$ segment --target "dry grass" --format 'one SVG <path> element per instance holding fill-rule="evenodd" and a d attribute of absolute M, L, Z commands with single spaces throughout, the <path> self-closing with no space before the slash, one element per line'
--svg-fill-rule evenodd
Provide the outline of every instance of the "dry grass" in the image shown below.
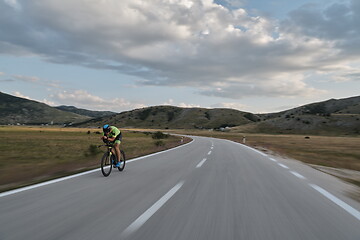
<path fill-rule="evenodd" d="M 4 191 L 12 188 L 71 174 L 82 171 L 99 167 L 100 156 L 105 149 L 100 149 L 94 152 L 90 150 L 90 145 L 101 145 L 99 130 L 95 129 L 65 128 L 18 127 L 0 127 L 0 135 L 1 139 L 0 146 L 0 191 Z M 152 139 L 151 134 L 131 131 L 123 131 L 123 141 L 121 147 L 126 153 L 128 159 L 167 149 L 180 144 L 179 138 L 172 136 L 162 140 L 163 146 L 154 145 L 157 140 Z"/>
<path fill-rule="evenodd" d="M 246 145 L 248 145 L 263 150 L 267 149 L 281 155 L 302 161 L 306 163 L 330 167 L 341 168 L 360 171 L 360 137 L 342 137 L 320 136 L 308 136 L 309 138 L 303 135 L 278 135 L 256 134 L 246 134 Z M 226 133 L 210 131 L 185 131 L 182 133 L 227 139 L 242 143 L 244 134 L 238 133 Z"/>
<path fill-rule="evenodd" d="M 304 136 L 288 135 L 275 136 L 271 135 L 251 135 L 247 137 L 247 144 L 254 147 L 263 147 L 283 155 L 302 161 L 306 163 L 325 166 L 337 168 L 351 169 L 352 170 L 360 171 L 360 138 L 356 137 L 335 137 L 313 136 L 308 136 L 311 138 L 305 138 Z"/>

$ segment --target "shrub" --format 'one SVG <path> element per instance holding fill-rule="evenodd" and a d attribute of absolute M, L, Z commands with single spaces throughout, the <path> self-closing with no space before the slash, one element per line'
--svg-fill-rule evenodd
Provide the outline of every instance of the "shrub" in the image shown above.
<path fill-rule="evenodd" d="M 326 111 L 326 107 L 324 103 L 317 103 L 319 104 L 314 104 L 307 106 L 306 107 L 306 111 L 310 114 L 318 114 L 320 115 L 328 113 Z"/>
<path fill-rule="evenodd" d="M 158 131 L 154 133 L 153 132 L 152 138 L 155 139 L 163 139 L 168 138 L 168 135 L 163 133 L 159 131 Z"/>
<path fill-rule="evenodd" d="M 99 155 L 97 154 L 101 153 L 101 150 L 95 145 L 91 144 L 88 148 L 84 155 L 87 157 Z"/>
<path fill-rule="evenodd" d="M 259 117 L 251 113 L 248 113 L 244 114 L 244 117 L 253 122 L 255 122 L 259 120 Z"/>
<path fill-rule="evenodd" d="M 141 120 L 145 120 L 150 114 L 152 110 L 153 109 L 149 108 L 147 109 L 146 109 L 142 111 L 141 111 L 138 113 L 139 117 Z"/>
<path fill-rule="evenodd" d="M 168 117 L 168 122 L 172 121 L 174 119 L 175 115 L 175 113 L 173 112 L 169 112 L 167 113 Z"/>
<path fill-rule="evenodd" d="M 209 121 L 211 118 L 209 112 L 207 112 L 209 111 L 205 112 L 205 116 Z"/>
<path fill-rule="evenodd" d="M 163 141 L 159 140 L 154 143 L 157 147 L 164 146 L 165 145 Z"/>

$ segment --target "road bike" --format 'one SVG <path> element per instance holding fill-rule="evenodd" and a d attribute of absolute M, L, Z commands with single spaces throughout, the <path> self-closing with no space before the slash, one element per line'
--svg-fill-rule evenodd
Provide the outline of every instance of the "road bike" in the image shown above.
<path fill-rule="evenodd" d="M 102 173 L 105 177 L 109 176 L 112 170 L 112 168 L 116 168 L 117 158 L 115 154 L 113 154 L 112 149 L 114 147 L 112 144 L 108 143 L 105 144 L 107 145 L 101 145 L 98 147 L 105 146 L 107 147 L 107 150 L 102 157 L 101 162 L 101 169 Z M 119 171 L 123 171 L 125 167 L 126 161 L 125 152 L 122 150 L 120 150 L 120 165 L 118 168 Z"/>

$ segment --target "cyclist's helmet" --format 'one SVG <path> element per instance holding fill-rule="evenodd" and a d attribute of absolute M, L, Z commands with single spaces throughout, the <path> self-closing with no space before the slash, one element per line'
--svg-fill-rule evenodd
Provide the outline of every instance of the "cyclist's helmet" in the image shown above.
<path fill-rule="evenodd" d="M 109 132 L 110 130 L 110 126 L 107 124 L 106 123 L 103 127 L 103 132 Z"/>

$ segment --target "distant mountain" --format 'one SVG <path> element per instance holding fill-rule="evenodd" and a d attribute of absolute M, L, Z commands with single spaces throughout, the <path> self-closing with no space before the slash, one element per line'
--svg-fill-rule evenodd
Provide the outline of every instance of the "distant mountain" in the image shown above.
<path fill-rule="evenodd" d="M 66 124 L 80 122 L 90 119 L 90 117 L 68 112 L 63 111 L 49 106 L 43 103 L 37 102 L 35 101 L 17 97 L 0 92 L 0 124 L 6 125 L 9 124 L 32 124 L 36 125 L 41 124 Z"/>
<path fill-rule="evenodd" d="M 340 114 L 360 114 L 360 96 L 355 96 L 357 97 L 353 97 L 341 99 L 331 99 L 326 101 L 314 103 L 306 105 L 296 108 L 276 113 L 264 114 L 265 118 L 271 118 L 278 117 L 285 114 L 308 114 L 317 115 Z"/>
<path fill-rule="evenodd" d="M 34 101 L 16 97 L 6 94 L 0 92 L 0 124 L 47 124 L 51 123 L 56 124 L 64 124 L 73 123 L 72 126 L 85 127 L 99 127 L 106 123 L 120 127 L 125 128 L 180 129 L 219 129 L 230 128 L 230 131 L 244 133 L 248 132 L 257 133 L 302 134 L 309 134 L 342 135 L 346 134 L 355 135 L 360 135 L 360 96 L 342 99 L 331 99 L 326 101 L 309 104 L 299 107 L 276 113 L 262 114 L 256 114 L 230 109 L 182 108 L 171 106 L 156 106 L 132 110 L 116 114 L 112 112 L 103 112 L 91 111 L 74 107 L 62 106 L 56 108 Z"/>
<path fill-rule="evenodd" d="M 94 111 L 83 109 L 77 108 L 73 106 L 67 106 L 61 105 L 63 106 L 54 107 L 56 108 L 63 111 L 75 113 L 80 115 L 87 116 L 93 118 L 97 118 L 101 117 L 110 116 L 116 114 L 115 112 L 107 111 Z"/>
<path fill-rule="evenodd" d="M 258 115 L 263 120 L 256 125 L 251 125 L 251 132 L 274 133 L 325 134 L 347 134 L 356 135 L 360 134 L 360 96 L 341 99 L 332 99 L 325 101 L 310 104 L 277 113 L 263 114 Z M 238 132 L 246 129 L 245 125 L 237 128 Z"/>
<path fill-rule="evenodd" d="M 135 128 L 159 128 L 164 129 L 168 128 L 181 129 L 207 129 L 233 127 L 257 121 L 260 119 L 254 114 L 231 109 L 216 109 L 194 108 L 183 108 L 171 106 L 155 106 L 124 112 L 108 117 L 93 119 L 83 123 L 78 124 L 78 126 L 82 126 L 93 127 L 100 126 L 106 123 L 112 124 L 120 127 Z"/>
<path fill-rule="evenodd" d="M 192 129 L 222 129 L 228 127 L 235 132 L 272 133 L 307 134 L 324 134 L 328 135 L 345 134 L 357 135 L 360 134 L 360 96 L 343 99 L 332 99 L 327 101 L 309 104 L 296 108 L 276 113 L 264 114 L 254 114 L 231 109 L 184 108 L 169 106 L 157 106 L 133 110 L 106 117 L 94 119 L 81 123 L 76 126 L 87 127 L 99 127 L 105 123 L 107 123 L 126 128 Z"/>

